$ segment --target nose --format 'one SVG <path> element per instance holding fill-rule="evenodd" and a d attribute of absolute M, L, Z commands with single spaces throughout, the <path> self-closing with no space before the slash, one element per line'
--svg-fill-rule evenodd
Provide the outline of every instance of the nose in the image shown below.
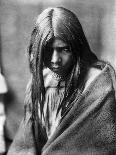
<path fill-rule="evenodd" d="M 51 63 L 56 64 L 56 63 L 60 63 L 61 61 L 60 52 L 59 54 L 57 50 L 54 50 L 52 55 L 51 62 Z"/>

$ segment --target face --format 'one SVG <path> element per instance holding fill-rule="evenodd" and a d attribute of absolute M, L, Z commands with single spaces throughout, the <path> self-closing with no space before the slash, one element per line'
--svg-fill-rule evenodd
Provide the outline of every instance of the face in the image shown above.
<path fill-rule="evenodd" d="M 56 40 L 55 38 L 51 44 L 49 44 L 49 45 L 46 49 L 45 53 L 46 53 L 44 57 L 45 57 L 44 64 L 45 62 L 46 67 L 47 67 L 53 71 L 54 72 L 62 76 L 65 75 L 67 75 L 70 71 L 71 70 L 74 63 L 73 60 L 73 53 L 72 53 L 70 48 L 67 43 L 66 44 L 63 40 L 56 38 Z"/>

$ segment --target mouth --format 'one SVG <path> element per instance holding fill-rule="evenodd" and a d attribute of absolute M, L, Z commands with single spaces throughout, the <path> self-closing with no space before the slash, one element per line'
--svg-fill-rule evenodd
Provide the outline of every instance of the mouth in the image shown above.
<path fill-rule="evenodd" d="M 57 65 L 52 65 L 51 67 L 53 71 L 57 71 L 61 70 L 61 66 Z"/>

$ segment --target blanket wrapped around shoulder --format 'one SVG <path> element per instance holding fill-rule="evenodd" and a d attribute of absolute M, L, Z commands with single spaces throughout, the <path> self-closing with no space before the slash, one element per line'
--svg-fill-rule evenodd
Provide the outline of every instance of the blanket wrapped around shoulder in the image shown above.
<path fill-rule="evenodd" d="M 33 136 L 33 126 L 31 118 L 31 114 L 27 112 L 26 119 L 23 120 L 21 124 L 18 132 L 9 150 L 8 155 L 65 155 L 116 155 L 116 105 L 115 94 L 114 83 L 115 81 L 112 67 L 106 63 L 106 65 L 98 76 L 94 79 L 87 89 L 82 94 L 79 98 L 75 98 L 73 102 L 74 102 L 73 106 L 71 109 L 63 119 L 50 139 L 45 141 L 44 136 L 40 135 L 40 138 L 38 138 L 38 146 L 36 145 L 35 140 Z M 37 154 L 37 148 L 40 151 Z"/>

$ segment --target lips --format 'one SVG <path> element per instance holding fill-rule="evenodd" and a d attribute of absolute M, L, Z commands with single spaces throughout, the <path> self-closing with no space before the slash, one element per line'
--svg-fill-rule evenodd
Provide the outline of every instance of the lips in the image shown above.
<path fill-rule="evenodd" d="M 51 67 L 53 71 L 57 71 L 61 69 L 61 66 L 57 65 L 52 65 Z"/>
<path fill-rule="evenodd" d="M 56 66 L 53 66 L 51 67 L 56 69 L 61 67 L 57 65 L 58 66 L 54 65 Z"/>

